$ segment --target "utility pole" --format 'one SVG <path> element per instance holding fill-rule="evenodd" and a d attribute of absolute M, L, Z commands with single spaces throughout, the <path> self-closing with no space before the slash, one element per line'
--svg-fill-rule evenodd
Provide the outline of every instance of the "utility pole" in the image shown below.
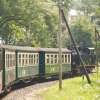
<path fill-rule="evenodd" d="M 76 43 L 73 37 L 69 27 L 68 23 L 64 14 L 64 11 L 61 9 L 62 16 L 65 22 L 66 26 L 68 30 L 68 32 L 69 34 L 75 49 L 77 54 L 78 55 L 81 62 L 82 68 L 85 75 L 89 84 L 91 84 L 91 81 L 87 71 L 85 67 L 85 65 L 81 56 L 80 55 L 78 48 L 76 47 Z"/>
<path fill-rule="evenodd" d="M 96 25 L 95 28 L 95 44 L 96 56 L 96 60 L 97 72 L 97 79 L 98 77 L 98 73 L 99 69 L 98 66 L 99 68 L 98 63 L 98 53 L 97 42 L 98 44 L 97 32 Z"/>
<path fill-rule="evenodd" d="M 62 7 L 61 2 L 62 4 L 61 0 L 58 1 L 59 15 L 59 28 L 58 37 L 59 51 L 59 90 L 63 89 L 62 88 L 62 41 L 61 37 L 62 31 L 62 20 L 61 15 L 62 17 L 61 12 L 61 5 Z"/>

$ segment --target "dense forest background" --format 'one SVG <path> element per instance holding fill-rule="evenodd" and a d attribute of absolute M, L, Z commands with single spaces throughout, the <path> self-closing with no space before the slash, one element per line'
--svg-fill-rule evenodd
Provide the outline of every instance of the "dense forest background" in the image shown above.
<path fill-rule="evenodd" d="M 0 38 L 3 43 L 6 44 L 20 45 L 38 47 L 57 47 L 58 45 L 57 40 L 58 36 L 57 36 L 59 28 L 58 29 L 59 17 L 59 13 L 57 3 L 58 0 L 0 0 Z M 96 22 L 97 19 L 100 19 L 100 0 L 62 0 L 63 4 L 63 8 L 67 18 L 69 13 L 68 12 L 72 9 L 74 9 L 78 11 L 78 16 L 75 22 L 70 23 L 70 28 L 77 43 L 77 45 L 89 46 L 93 46 L 95 43 L 95 30 L 94 32 L 95 26 L 100 27 L 100 22 L 98 21 Z M 71 45 L 71 41 L 67 33 L 68 32 L 63 31 L 62 34 L 62 46 L 65 47 Z M 98 29 L 98 32 L 100 28 L 96 28 Z"/>

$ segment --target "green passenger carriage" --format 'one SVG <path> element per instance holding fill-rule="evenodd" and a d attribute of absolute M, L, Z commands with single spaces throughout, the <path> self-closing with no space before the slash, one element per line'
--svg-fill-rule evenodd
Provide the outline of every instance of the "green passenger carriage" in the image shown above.
<path fill-rule="evenodd" d="M 9 89 L 10 86 L 15 83 L 21 80 L 30 79 L 30 78 L 39 77 L 45 77 L 53 75 L 57 75 L 59 71 L 59 64 L 58 66 L 59 59 L 58 55 L 59 51 L 58 48 L 37 48 L 21 46 L 2 45 L 0 45 L 0 46 L 0 94 L 1 92 L 1 91 Z M 62 62 L 63 68 L 62 66 L 63 72 L 63 73 L 67 73 L 71 72 L 71 51 L 67 49 L 62 49 Z"/>
<path fill-rule="evenodd" d="M 40 72 L 45 72 L 43 73 L 47 76 L 48 74 L 49 76 L 52 75 L 57 75 L 59 72 L 59 52 L 58 48 L 45 48 L 41 49 L 40 57 L 40 61 L 42 58 L 43 62 L 42 64 L 44 65 L 40 65 L 40 67 L 44 68 L 40 70 L 43 70 Z M 62 52 L 62 64 L 63 68 L 62 66 L 62 72 L 65 73 L 71 72 L 71 51 L 67 49 L 65 49 L 63 47 Z"/>

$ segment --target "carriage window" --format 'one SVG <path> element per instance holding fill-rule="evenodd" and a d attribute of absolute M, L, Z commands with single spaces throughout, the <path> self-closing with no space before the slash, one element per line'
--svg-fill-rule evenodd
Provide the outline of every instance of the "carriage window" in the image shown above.
<path fill-rule="evenodd" d="M 23 54 L 23 59 L 22 57 L 23 61 L 23 66 L 25 66 L 25 54 Z"/>
<path fill-rule="evenodd" d="M 67 55 L 65 55 L 65 63 L 67 63 Z"/>
<path fill-rule="evenodd" d="M 70 55 L 68 55 L 68 63 L 70 63 Z"/>
<path fill-rule="evenodd" d="M 34 54 L 34 64 L 37 64 L 37 54 Z"/>
<path fill-rule="evenodd" d="M 12 58 L 12 65 L 15 66 L 15 59 L 16 61 L 15 56 L 13 53 Z"/>
<path fill-rule="evenodd" d="M 19 54 L 19 59 L 21 59 L 21 54 Z"/>
<path fill-rule="evenodd" d="M 39 63 L 38 62 L 38 54 L 36 54 L 36 60 L 35 64 Z"/>
<path fill-rule="evenodd" d="M 39 57 L 37 53 L 37 63 L 39 63 Z"/>
<path fill-rule="evenodd" d="M 34 53 L 34 65 L 35 63 L 35 58 L 36 58 Z"/>
<path fill-rule="evenodd" d="M 24 59 L 24 55 L 23 53 L 23 57 Z"/>
<path fill-rule="evenodd" d="M 5 63 L 6 67 L 14 67 L 15 65 L 15 54 L 10 52 L 6 52 L 5 59 Z"/>
<path fill-rule="evenodd" d="M 25 54 L 25 59 L 24 57 L 25 61 L 25 65 L 27 65 L 27 54 Z"/>
<path fill-rule="evenodd" d="M 24 59 L 22 59 L 22 66 L 24 66 Z"/>
<path fill-rule="evenodd" d="M 57 63 L 57 55 L 54 56 L 55 61 L 53 62 Z"/>
<path fill-rule="evenodd" d="M 62 55 L 62 63 L 64 63 L 64 55 Z"/>
<path fill-rule="evenodd" d="M 26 57 L 27 63 L 28 66 L 29 62 L 29 54 L 27 54 L 27 59 Z"/>
<path fill-rule="evenodd" d="M 31 54 L 29 54 L 29 64 L 33 64 L 33 55 Z"/>
<path fill-rule="evenodd" d="M 53 55 L 51 55 L 51 64 L 53 64 Z"/>
<path fill-rule="evenodd" d="M 31 54 L 29 54 L 29 64 L 31 64 Z"/>
<path fill-rule="evenodd" d="M 49 60 L 49 55 L 46 55 L 46 63 L 47 63 L 51 62 Z"/>
<path fill-rule="evenodd" d="M 33 63 L 33 55 L 31 55 L 30 62 L 32 65 Z"/>
<path fill-rule="evenodd" d="M 25 54 L 24 57 L 25 62 L 24 62 L 26 66 L 27 64 L 27 54 Z"/>
<path fill-rule="evenodd" d="M 35 63 L 36 65 L 38 62 L 38 54 L 36 54 Z"/>
<path fill-rule="evenodd" d="M 26 53 L 26 60 L 28 56 L 27 55 Z"/>
<path fill-rule="evenodd" d="M 31 56 L 33 56 L 32 59 L 33 65 L 34 63 L 34 54 Z"/>

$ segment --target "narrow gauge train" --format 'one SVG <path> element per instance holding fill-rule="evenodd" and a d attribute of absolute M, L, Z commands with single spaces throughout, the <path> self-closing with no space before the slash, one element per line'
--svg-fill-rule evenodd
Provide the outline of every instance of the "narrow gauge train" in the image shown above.
<path fill-rule="evenodd" d="M 58 56 L 59 56 L 59 52 L 58 48 L 37 48 L 21 46 L 2 45 L 1 45 L 0 46 L 0 93 L 3 91 L 8 91 L 11 86 L 12 85 L 21 80 L 31 79 L 35 77 L 46 77 L 51 76 L 58 75 L 59 71 L 59 64 L 58 66 L 59 61 Z M 81 65 L 80 60 L 78 56 L 74 50 L 64 49 L 63 47 L 62 52 L 62 70 L 63 74 L 70 74 L 81 73 L 82 66 Z M 85 48 L 83 49 L 79 49 L 81 56 L 86 65 L 85 65 L 87 70 L 90 71 L 95 67 L 96 57 L 95 53 L 93 48 Z"/>
<path fill-rule="evenodd" d="M 16 46 L 6 45 L 0 45 L 0 92 L 9 90 L 10 86 L 21 80 L 29 79 L 35 77 L 44 77 L 53 75 L 57 75 L 59 73 L 58 58 L 58 53 L 59 53 L 57 48 L 37 48 Z M 67 49 L 62 49 L 62 72 L 65 73 L 70 73 L 71 71 L 71 51 Z"/>

